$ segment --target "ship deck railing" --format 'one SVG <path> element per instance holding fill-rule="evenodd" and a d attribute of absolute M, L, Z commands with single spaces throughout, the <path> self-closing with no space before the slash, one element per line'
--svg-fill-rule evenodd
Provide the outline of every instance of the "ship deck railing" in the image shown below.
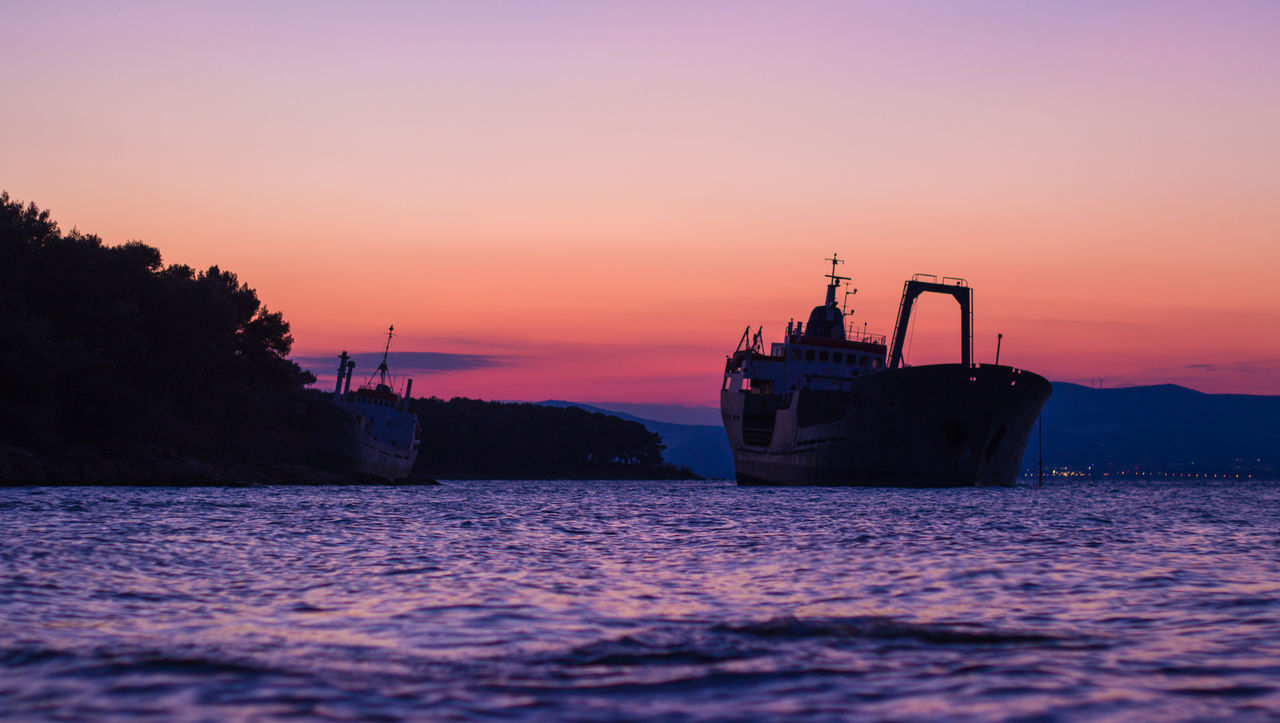
<path fill-rule="evenodd" d="M 884 334 L 876 334 L 857 329 L 851 326 L 846 332 L 846 340 L 851 341 L 874 344 L 886 345 L 887 336 Z"/>

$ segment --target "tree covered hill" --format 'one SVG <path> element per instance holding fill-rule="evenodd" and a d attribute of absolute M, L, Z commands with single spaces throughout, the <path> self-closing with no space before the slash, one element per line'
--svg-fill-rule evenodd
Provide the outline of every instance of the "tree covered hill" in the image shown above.
<path fill-rule="evenodd" d="M 687 469 L 664 464 L 662 438 L 639 423 L 574 407 L 554 408 L 534 404 L 491 402 L 461 398 L 447 400 L 430 398 L 411 401 L 422 426 L 422 442 L 414 474 L 439 478 L 539 479 L 565 478 L 640 479 L 690 478 L 695 476 Z"/>
<path fill-rule="evenodd" d="M 639 423 L 661 438 L 663 444 L 662 457 L 668 464 L 687 468 L 695 475 L 709 479 L 734 479 L 734 465 L 731 448 L 722 425 L 691 424 L 652 420 L 613 408 L 605 408 L 588 404 L 558 400 L 546 400 L 538 404 L 549 407 L 574 407 Z M 670 408 L 674 414 L 691 417 L 695 414 L 707 416 L 702 410 L 690 413 L 689 408 L 681 405 L 628 405 L 660 414 Z"/>
<path fill-rule="evenodd" d="M 205 483 L 237 480 L 327 482 L 370 481 L 344 473 L 317 469 L 316 431 L 339 412 L 320 391 L 306 389 L 315 378 L 288 358 L 293 341 L 284 316 L 263 306 L 256 291 L 216 265 L 200 272 L 184 265 L 163 265 L 160 250 L 137 241 L 110 247 L 95 235 L 62 231 L 46 211 L 0 193 L 0 375 L 6 390 L 0 397 L 0 482 Z M 462 399 L 419 399 L 412 402 L 426 433 L 415 477 L 632 478 L 689 476 L 689 472 L 663 465 L 661 439 L 640 425 L 604 415 Z"/>
<path fill-rule="evenodd" d="M 262 305 L 256 292 L 231 273 L 215 266 L 201 272 L 184 265 L 164 266 L 159 250 L 139 242 L 107 247 L 98 236 L 61 231 L 48 212 L 0 194 L 0 377 L 6 380 L 6 393 L 0 396 L 0 440 L 37 449 L 78 445 L 144 443 L 189 452 L 267 455 L 280 452 L 281 432 L 291 427 L 284 398 L 300 392 L 314 378 L 287 358 L 292 342 L 287 321 Z"/>

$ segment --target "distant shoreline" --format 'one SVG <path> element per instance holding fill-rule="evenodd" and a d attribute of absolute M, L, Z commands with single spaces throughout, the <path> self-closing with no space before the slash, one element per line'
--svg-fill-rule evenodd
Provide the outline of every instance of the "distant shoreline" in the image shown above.
<path fill-rule="evenodd" d="M 281 486 L 357 485 L 431 486 L 440 484 L 437 480 L 421 477 L 393 481 L 374 476 L 328 470 L 302 464 L 263 462 L 243 462 L 217 457 L 181 454 L 157 448 L 140 447 L 114 448 L 84 447 L 62 452 L 39 454 L 30 450 L 11 446 L 0 446 L 0 487 L 48 486 L 236 487 Z"/>
<path fill-rule="evenodd" d="M 0 445 L 0 487 L 240 487 L 295 486 L 438 486 L 442 481 L 417 475 L 395 481 L 364 474 L 336 471 L 303 464 L 276 462 L 245 462 L 218 457 L 183 454 L 154 447 L 129 447 L 115 448 L 83 447 L 68 451 L 39 453 L 20 447 Z M 668 481 L 701 479 L 687 471 L 664 467 L 638 469 L 630 475 L 534 475 L 508 478 L 489 475 L 450 476 L 447 480 L 466 481 L 594 481 Z"/>

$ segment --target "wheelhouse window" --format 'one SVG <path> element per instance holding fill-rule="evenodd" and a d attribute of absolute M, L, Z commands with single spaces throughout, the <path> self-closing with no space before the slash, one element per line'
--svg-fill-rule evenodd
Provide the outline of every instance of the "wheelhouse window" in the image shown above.
<path fill-rule="evenodd" d="M 823 350 L 819 353 L 818 360 L 823 362 L 828 361 L 829 355 L 828 351 Z"/>
<path fill-rule="evenodd" d="M 815 353 L 813 349 L 805 350 L 805 361 L 813 361 L 815 357 Z"/>
<path fill-rule="evenodd" d="M 832 361 L 836 363 L 842 362 L 843 358 L 843 354 L 839 352 L 833 353 Z"/>

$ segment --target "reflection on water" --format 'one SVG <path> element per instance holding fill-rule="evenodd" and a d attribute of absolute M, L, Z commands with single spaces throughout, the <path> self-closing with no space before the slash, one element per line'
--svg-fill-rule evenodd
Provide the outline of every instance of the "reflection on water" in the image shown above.
<path fill-rule="evenodd" d="M 457 482 L 440 488 L 0 489 L 0 709 L 19 716 L 214 718 L 267 717 L 656 717 L 983 718 L 1025 715 L 1134 718 L 1269 717 L 1280 707 L 1280 484 L 1198 486 L 1117 482 L 1037 490 L 741 489 L 721 483 Z"/>

